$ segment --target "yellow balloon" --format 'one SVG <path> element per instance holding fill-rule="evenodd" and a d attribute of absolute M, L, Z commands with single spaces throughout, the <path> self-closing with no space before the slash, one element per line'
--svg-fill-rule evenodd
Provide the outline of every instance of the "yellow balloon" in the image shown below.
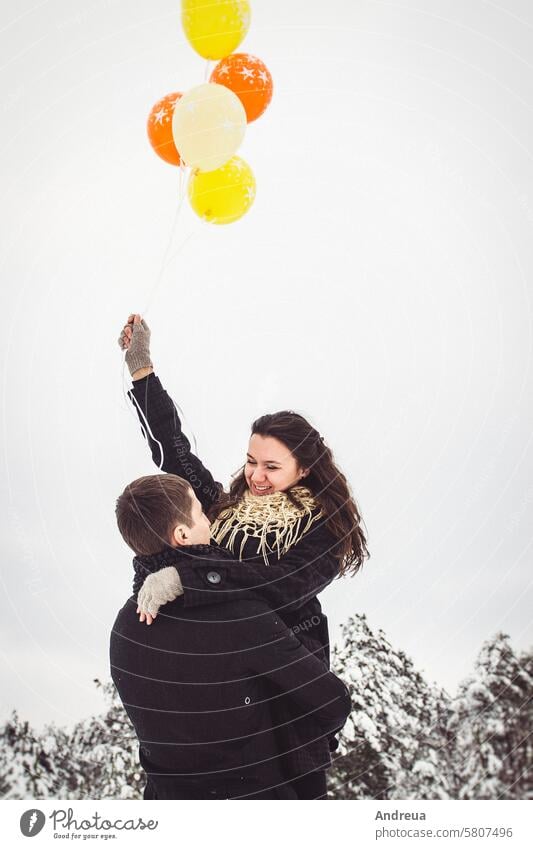
<path fill-rule="evenodd" d="M 255 178 L 250 167 L 241 157 L 235 156 L 218 170 L 207 172 L 197 171 L 191 173 L 188 184 L 188 194 L 191 205 L 197 215 L 209 223 L 220 224 L 228 224 L 241 218 L 250 208 L 255 198 L 256 190 Z"/>
<path fill-rule="evenodd" d="M 177 102 L 174 108 L 172 129 L 174 142 L 181 157 L 187 166 L 204 171 L 210 171 L 218 168 L 230 159 L 238 149 L 244 137 L 247 124 L 246 111 L 239 97 L 225 86 L 211 83 L 205 83 L 186 92 Z"/>
<path fill-rule="evenodd" d="M 248 0 L 182 0 L 182 24 L 187 38 L 193 48 L 204 58 L 212 60 L 223 58 L 233 52 L 243 40 L 250 26 L 251 9 Z"/>

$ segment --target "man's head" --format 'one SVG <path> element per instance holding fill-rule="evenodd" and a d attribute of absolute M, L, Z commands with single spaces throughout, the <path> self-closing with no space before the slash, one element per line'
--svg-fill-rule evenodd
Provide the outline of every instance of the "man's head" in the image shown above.
<path fill-rule="evenodd" d="M 203 512 L 202 507 L 189 484 L 182 478 L 169 474 L 143 476 L 128 485 L 117 500 L 116 507 L 117 523 L 121 534 L 126 543 L 138 555 L 148 555 L 157 553 L 168 545 L 174 547 L 209 543 L 210 539 L 209 521 Z"/>

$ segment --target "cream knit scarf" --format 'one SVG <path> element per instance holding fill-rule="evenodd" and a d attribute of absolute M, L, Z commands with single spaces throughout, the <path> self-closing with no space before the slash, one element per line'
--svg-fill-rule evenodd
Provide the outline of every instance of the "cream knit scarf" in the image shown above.
<path fill-rule="evenodd" d="M 211 526 L 211 536 L 219 544 L 235 553 L 235 545 L 238 535 L 242 533 L 238 558 L 242 560 L 244 545 L 249 537 L 258 539 L 257 554 L 261 553 L 266 564 L 269 565 L 268 554 L 276 551 L 278 559 L 290 549 L 308 530 L 321 515 L 321 511 L 310 490 L 302 486 L 295 486 L 290 489 L 302 504 L 301 508 L 294 505 L 283 491 L 278 491 L 268 495 L 260 496 L 252 495 L 248 489 L 236 505 L 223 510 Z M 274 535 L 273 545 L 269 545 L 267 537 L 270 533 Z"/>

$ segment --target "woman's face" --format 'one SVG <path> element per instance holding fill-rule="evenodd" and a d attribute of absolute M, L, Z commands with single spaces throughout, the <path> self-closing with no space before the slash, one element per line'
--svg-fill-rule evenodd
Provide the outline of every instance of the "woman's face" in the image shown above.
<path fill-rule="evenodd" d="M 276 491 L 284 491 L 297 484 L 301 478 L 307 476 L 309 470 L 300 468 L 297 461 L 286 446 L 274 437 L 254 434 L 250 438 L 247 455 L 247 461 L 244 468 L 245 478 L 251 493 L 255 495 L 266 495 Z"/>

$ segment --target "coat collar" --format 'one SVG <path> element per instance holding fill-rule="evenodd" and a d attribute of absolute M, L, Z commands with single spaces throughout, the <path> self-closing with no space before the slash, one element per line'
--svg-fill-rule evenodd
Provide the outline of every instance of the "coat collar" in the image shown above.
<path fill-rule="evenodd" d="M 175 548 L 167 546 L 161 551 L 151 555 L 138 555 L 133 559 L 134 577 L 133 589 L 136 596 L 147 575 L 169 566 L 176 566 L 178 569 L 180 564 L 195 565 L 201 558 L 203 562 L 212 560 L 218 562 L 222 559 L 231 558 L 231 553 L 216 545 L 198 544 L 189 546 L 183 546 Z"/>

